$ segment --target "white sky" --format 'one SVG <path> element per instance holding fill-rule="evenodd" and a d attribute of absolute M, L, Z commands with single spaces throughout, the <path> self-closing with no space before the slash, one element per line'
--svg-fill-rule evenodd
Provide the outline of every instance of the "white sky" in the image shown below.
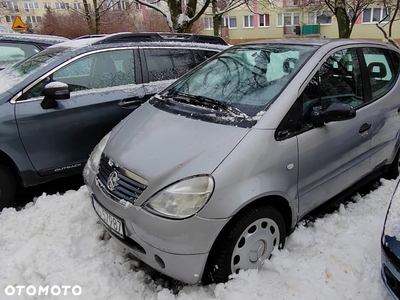
<path fill-rule="evenodd" d="M 269 300 L 312 299 L 337 300 L 353 299 L 368 300 L 391 299 L 385 289 L 380 277 L 380 236 L 387 207 L 396 182 L 383 180 L 383 184 L 380 188 L 346 207 L 342 205 L 339 210 L 316 220 L 313 226 L 305 227 L 301 224 L 286 241 L 285 250 L 274 252 L 272 259 L 264 264 L 261 269 L 242 272 L 226 284 L 204 286 L 185 286 L 175 295 L 168 289 L 164 287 L 172 283 L 159 280 L 155 283 L 151 280 L 148 274 L 137 268 L 138 263 L 127 257 L 127 252 L 111 239 L 107 240 L 100 239 L 104 232 L 91 206 L 88 190 L 84 186 L 77 191 L 69 191 L 63 195 L 43 195 L 37 199 L 36 204 L 29 203 L 24 210 L 4 209 L 0 216 L 0 299 L 36 299 L 26 294 L 12 297 L 5 295 L 4 288 L 9 285 L 33 285 L 37 287 L 49 285 L 81 285 L 83 292 L 81 296 L 48 296 L 43 299 L 123 300 L 128 299 L 181 300 L 204 299 L 248 300 L 252 299 Z"/>

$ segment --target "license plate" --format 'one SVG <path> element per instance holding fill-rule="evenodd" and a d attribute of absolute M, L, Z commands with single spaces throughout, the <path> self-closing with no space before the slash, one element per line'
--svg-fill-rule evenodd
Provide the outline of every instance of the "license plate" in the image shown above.
<path fill-rule="evenodd" d="M 94 209 L 105 225 L 114 233 L 122 238 L 124 238 L 124 232 L 123 221 L 118 218 L 114 216 L 104 208 L 94 199 L 93 200 L 93 205 Z"/>

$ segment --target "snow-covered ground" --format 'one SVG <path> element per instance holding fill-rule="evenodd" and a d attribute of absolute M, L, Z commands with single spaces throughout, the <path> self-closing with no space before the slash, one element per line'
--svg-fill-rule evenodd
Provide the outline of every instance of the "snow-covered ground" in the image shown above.
<path fill-rule="evenodd" d="M 301 224 L 287 240 L 285 249 L 275 252 L 271 260 L 266 262 L 261 269 L 241 272 L 226 284 L 204 286 L 178 286 L 174 283 L 160 279 L 153 281 L 148 274 L 139 268 L 138 262 L 129 258 L 126 251 L 106 236 L 91 206 L 88 191 L 85 186 L 76 191 L 69 191 L 62 195 L 42 195 L 33 203 L 29 203 L 23 210 L 5 209 L 0 216 L 0 299 L 77 299 L 92 300 L 155 299 L 159 300 L 178 299 L 183 300 L 202 299 L 248 300 L 252 299 L 273 300 L 353 299 L 368 300 L 391 299 L 381 282 L 380 273 L 380 236 L 387 207 L 396 182 L 382 180 L 382 186 L 364 197 L 358 197 L 357 202 L 341 206 L 340 209 L 317 220 L 310 226 L 305 227 Z M 70 292 L 65 296 L 30 296 L 23 291 L 21 296 L 7 296 L 4 289 L 9 285 L 18 286 L 82 286 L 81 296 L 75 296 Z"/>

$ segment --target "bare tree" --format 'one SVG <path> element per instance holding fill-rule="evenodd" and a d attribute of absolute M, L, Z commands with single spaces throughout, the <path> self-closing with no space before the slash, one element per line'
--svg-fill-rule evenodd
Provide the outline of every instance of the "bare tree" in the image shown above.
<path fill-rule="evenodd" d="M 145 6 L 155 10 L 159 12 L 166 20 L 169 28 L 172 32 L 185 33 L 190 33 L 194 24 L 196 23 L 204 13 L 212 0 L 205 0 L 201 3 L 197 0 L 152 0 L 147 1 L 141 0 L 134 0 L 138 3 Z"/>
<path fill-rule="evenodd" d="M 358 18 L 362 13 L 366 9 L 372 4 L 377 1 L 373 0 L 324 0 L 326 5 L 332 12 L 336 18 L 338 26 L 339 38 L 350 38 L 353 28 Z"/>
<path fill-rule="evenodd" d="M 248 5 L 250 0 L 211 0 L 212 14 L 213 23 L 214 35 L 217 36 L 219 35 L 219 29 L 222 23 L 222 19 L 223 15 L 243 5 Z"/>
<path fill-rule="evenodd" d="M 385 39 L 391 44 L 396 47 L 400 49 L 400 45 L 397 42 L 393 37 L 392 32 L 393 34 L 393 25 L 395 21 L 399 21 L 400 19 L 399 13 L 400 7 L 400 0 L 396 0 L 392 1 L 392 3 L 388 0 L 384 0 L 384 3 L 385 15 L 380 21 L 376 23 L 377 28 L 383 33 Z"/>
<path fill-rule="evenodd" d="M 56 12 L 50 9 L 47 9 L 40 26 L 36 31 L 37 33 L 63 36 L 69 38 L 75 38 L 84 35 L 92 34 L 87 24 L 87 20 L 83 14 L 77 14 L 72 10 L 64 13 Z M 128 12 L 114 10 L 110 10 L 102 16 L 99 29 L 100 33 L 113 33 L 123 31 L 137 32 L 138 30 L 134 24 L 136 23 L 136 15 Z M 124 22 L 119 21 L 123 18 Z"/>

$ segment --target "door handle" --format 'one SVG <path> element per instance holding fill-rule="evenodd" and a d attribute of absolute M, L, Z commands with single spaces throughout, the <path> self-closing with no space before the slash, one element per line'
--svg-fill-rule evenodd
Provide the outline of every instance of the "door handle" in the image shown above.
<path fill-rule="evenodd" d="M 360 133 L 362 133 L 370 129 L 372 125 L 367 123 L 365 123 L 360 127 L 359 132 Z"/>

